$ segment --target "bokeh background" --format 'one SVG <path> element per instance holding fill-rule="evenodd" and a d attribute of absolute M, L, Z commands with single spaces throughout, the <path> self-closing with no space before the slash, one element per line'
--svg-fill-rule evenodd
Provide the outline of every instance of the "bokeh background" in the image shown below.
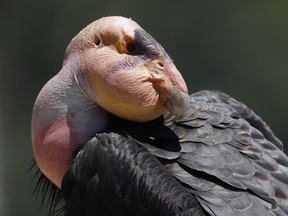
<path fill-rule="evenodd" d="M 65 49 L 72 37 L 88 24 L 97 18 L 108 15 L 120 15 L 133 18 L 157 39 L 165 48 L 174 60 L 187 82 L 191 93 L 201 89 L 220 89 L 245 103 L 265 120 L 284 143 L 288 144 L 287 128 L 288 92 L 288 1 L 213 1 L 203 0 L 177 1 L 161 0 L 157 1 L 109 0 L 60 0 L 54 1 L 32 0 L 20 0 L 16 1 L 2 0 L 0 4 L 0 144 L 0 216 L 29 215 L 49 215 L 46 206 L 40 208 L 40 202 L 33 199 L 32 194 L 33 185 L 29 185 L 33 174 L 27 172 L 32 155 L 30 136 L 30 120 L 33 103 L 37 94 L 46 81 L 61 69 L 62 58 Z"/>

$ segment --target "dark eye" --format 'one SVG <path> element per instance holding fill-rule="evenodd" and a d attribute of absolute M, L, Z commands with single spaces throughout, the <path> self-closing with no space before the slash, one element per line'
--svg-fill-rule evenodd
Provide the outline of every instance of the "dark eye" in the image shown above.
<path fill-rule="evenodd" d="M 100 37 L 96 35 L 94 39 L 94 43 L 98 46 L 100 45 L 101 41 Z"/>
<path fill-rule="evenodd" d="M 132 42 L 127 42 L 126 47 L 127 51 L 130 53 L 135 53 L 136 51 L 136 44 Z"/>

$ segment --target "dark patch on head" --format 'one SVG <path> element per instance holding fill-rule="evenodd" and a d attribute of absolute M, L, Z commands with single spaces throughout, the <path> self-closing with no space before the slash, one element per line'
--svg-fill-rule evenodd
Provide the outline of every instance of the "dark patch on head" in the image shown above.
<path fill-rule="evenodd" d="M 114 66 L 110 71 L 111 73 L 115 72 L 120 71 L 124 69 L 132 69 L 142 64 L 142 65 L 149 60 L 157 58 L 168 59 L 170 60 L 170 58 L 164 49 L 152 36 L 142 29 L 136 29 L 135 32 L 133 44 L 133 52 L 127 57 L 124 60 L 120 61 L 116 64 Z"/>
<path fill-rule="evenodd" d="M 160 57 L 164 58 L 165 59 L 170 59 L 170 58 L 164 49 L 152 36 L 142 29 L 137 29 L 136 31 L 135 29 L 134 41 L 136 48 L 136 53 L 145 55 L 151 58 Z"/>

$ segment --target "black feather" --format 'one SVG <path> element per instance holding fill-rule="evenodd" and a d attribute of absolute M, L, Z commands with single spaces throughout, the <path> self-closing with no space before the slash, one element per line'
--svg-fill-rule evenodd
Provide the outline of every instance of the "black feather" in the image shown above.
<path fill-rule="evenodd" d="M 31 181 L 30 185 L 35 185 L 32 194 L 35 198 L 35 200 L 40 199 L 41 201 L 41 206 L 46 205 L 48 206 L 49 210 L 49 215 L 59 216 L 64 214 L 64 202 L 62 194 L 62 192 L 42 173 L 41 172 L 37 166 L 35 159 L 32 159 L 31 162 L 30 169 L 29 167 L 28 172 L 34 172 L 34 175 Z"/>
<path fill-rule="evenodd" d="M 135 123 L 124 120 L 112 115 L 110 117 L 110 127 L 108 131 L 99 133 L 75 153 L 75 158 L 70 169 L 66 174 L 62 182 L 62 190 L 65 203 L 64 211 L 66 216 L 81 215 L 87 216 L 92 215 L 176 215 L 226 215 L 288 215 L 288 157 L 282 152 L 282 143 L 276 137 L 264 121 L 245 105 L 218 91 L 201 91 L 190 96 L 191 110 L 181 119 L 175 119 L 172 115 L 166 114 L 158 119 L 145 123 Z M 46 197 L 52 214 L 55 210 L 58 202 L 62 202 L 59 191 L 51 193 L 55 188 L 40 176 L 36 184 L 35 194 L 42 197 L 42 204 Z"/>

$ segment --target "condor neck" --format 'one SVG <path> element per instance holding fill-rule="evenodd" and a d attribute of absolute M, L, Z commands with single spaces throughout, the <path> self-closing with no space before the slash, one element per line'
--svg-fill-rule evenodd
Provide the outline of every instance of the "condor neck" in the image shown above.
<path fill-rule="evenodd" d="M 94 136 L 98 132 L 107 129 L 107 112 L 98 105 L 88 95 L 86 91 L 85 80 L 81 69 L 79 66 L 79 59 L 75 57 L 66 62 L 61 71 L 48 82 L 39 93 L 34 106 L 32 117 L 32 136 L 33 148 L 36 161 L 40 169 L 54 184 L 60 188 L 63 176 L 69 168 L 72 162 L 74 152 Z"/>

